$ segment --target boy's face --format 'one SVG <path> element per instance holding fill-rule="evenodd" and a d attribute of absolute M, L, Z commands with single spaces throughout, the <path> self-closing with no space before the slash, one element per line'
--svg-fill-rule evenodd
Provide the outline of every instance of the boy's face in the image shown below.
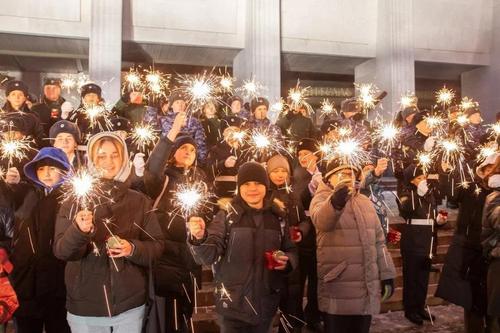
<path fill-rule="evenodd" d="M 15 91 L 11 91 L 7 97 L 7 99 L 10 103 L 13 108 L 17 110 L 18 109 L 21 107 L 26 100 L 27 99 L 26 96 L 23 91 L 17 90 L 13 90 Z"/>
<path fill-rule="evenodd" d="M 268 109 L 265 105 L 261 105 L 257 107 L 254 112 L 254 115 L 256 119 L 261 120 L 265 119 L 267 116 Z"/>
<path fill-rule="evenodd" d="M 241 108 L 241 104 L 239 100 L 236 100 L 232 102 L 230 106 L 231 108 L 232 113 L 237 114 L 240 112 Z"/>
<path fill-rule="evenodd" d="M 48 187 L 52 187 L 58 183 L 60 181 L 62 174 L 61 170 L 58 167 L 46 165 L 41 165 L 43 166 L 38 166 L 36 171 L 38 180 Z"/>
<path fill-rule="evenodd" d="M 266 193 L 266 186 L 258 182 L 252 181 L 248 181 L 250 182 L 246 182 L 240 186 L 239 191 L 242 198 L 249 206 L 254 207 L 262 207 Z"/>
<path fill-rule="evenodd" d="M 68 133 L 59 133 L 55 138 L 53 146 L 60 149 L 64 151 L 66 155 L 68 155 L 74 152 L 77 147 L 77 144 L 72 134 Z"/>
<path fill-rule="evenodd" d="M 183 112 L 186 110 L 186 103 L 184 100 L 180 99 L 176 100 L 172 103 L 172 109 L 174 113 Z"/>
<path fill-rule="evenodd" d="M 277 186 L 281 186 L 285 185 L 288 177 L 288 171 L 284 168 L 280 167 L 273 170 L 273 171 L 269 173 L 269 177 L 272 182 Z"/>
<path fill-rule="evenodd" d="M 480 113 L 477 112 L 469 116 L 468 121 L 469 119 L 469 123 L 476 125 L 480 124 L 482 121 L 482 119 Z"/>
<path fill-rule="evenodd" d="M 83 103 L 86 105 L 95 105 L 99 104 L 100 100 L 99 96 L 95 93 L 87 93 L 83 98 Z"/>

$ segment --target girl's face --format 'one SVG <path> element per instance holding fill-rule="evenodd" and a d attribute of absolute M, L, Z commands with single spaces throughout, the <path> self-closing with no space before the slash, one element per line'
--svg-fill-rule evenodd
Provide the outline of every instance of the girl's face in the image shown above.
<path fill-rule="evenodd" d="M 269 177 L 272 182 L 277 186 L 282 186 L 286 184 L 288 176 L 288 171 L 284 168 L 280 167 L 273 170 L 273 171 L 269 173 Z"/>
<path fill-rule="evenodd" d="M 123 159 L 119 151 L 114 143 L 110 141 L 104 141 L 97 150 L 93 158 L 93 162 L 95 166 L 99 171 L 103 172 L 103 178 L 112 180 L 118 174 L 121 169 L 123 163 Z"/>
<path fill-rule="evenodd" d="M 25 103 L 26 99 L 25 93 L 19 90 L 13 90 L 15 91 L 11 91 L 7 97 L 7 99 L 10 103 L 13 108 L 17 110 Z"/>
<path fill-rule="evenodd" d="M 192 166 L 195 160 L 196 156 L 196 149 L 192 144 L 186 143 L 179 147 L 174 154 L 175 164 L 178 167 L 182 167 L 186 168 Z"/>

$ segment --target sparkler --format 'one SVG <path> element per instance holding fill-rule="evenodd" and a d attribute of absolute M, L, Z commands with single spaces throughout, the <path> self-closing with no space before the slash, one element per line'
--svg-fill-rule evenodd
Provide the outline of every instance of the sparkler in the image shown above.
<path fill-rule="evenodd" d="M 254 128 L 249 134 L 247 138 L 247 142 L 248 146 L 247 150 L 249 150 L 257 160 L 264 158 L 269 157 L 277 153 L 287 153 L 287 150 L 285 146 L 283 146 L 281 138 L 275 137 L 273 132 L 268 128 Z"/>
<path fill-rule="evenodd" d="M 445 86 L 436 92 L 436 97 L 437 103 L 442 105 L 443 109 L 445 109 L 447 105 L 450 105 L 453 100 L 455 96 L 455 92 L 451 89 L 446 88 L 446 86 Z"/>
<path fill-rule="evenodd" d="M 324 99 L 321 103 L 321 114 L 325 117 L 330 115 L 334 115 L 338 114 L 337 110 L 335 109 L 334 102 L 330 102 L 328 99 Z"/>
<path fill-rule="evenodd" d="M 83 114 L 85 118 L 89 121 L 89 126 L 92 130 L 97 128 L 102 131 L 108 130 L 112 128 L 112 124 L 109 118 L 113 114 L 105 105 L 101 104 L 85 104 L 80 108 L 71 116 L 72 120 L 78 121 L 77 116 L 79 114 Z"/>
<path fill-rule="evenodd" d="M 382 151 L 389 155 L 392 149 L 396 143 L 400 132 L 399 128 L 390 123 L 383 125 L 375 130 L 374 135 L 375 133 L 375 137 L 379 142 L 381 147 L 380 147 Z"/>
<path fill-rule="evenodd" d="M 345 163 L 356 167 L 360 169 L 366 164 L 370 162 L 370 155 L 362 146 L 361 142 L 355 138 L 348 138 L 344 139 L 341 139 L 333 143 L 333 157 L 341 159 Z"/>
<path fill-rule="evenodd" d="M 109 198 L 109 192 L 103 189 L 103 182 L 97 177 L 85 169 L 79 169 L 78 171 L 66 179 L 62 186 L 63 194 L 61 197 L 61 203 L 69 201 L 73 203 L 77 211 L 78 211 L 80 207 L 87 209 L 92 206 L 97 206 L 101 204 L 104 199 L 111 201 L 113 200 Z"/>
<path fill-rule="evenodd" d="M 139 150 L 141 152 L 145 153 L 148 147 L 154 146 L 159 137 L 158 133 L 156 132 L 150 124 L 138 124 L 133 130 L 131 136 L 132 142 Z"/>
<path fill-rule="evenodd" d="M 489 126 L 491 130 L 492 134 L 492 136 L 496 137 L 500 136 L 500 122 L 497 122 Z"/>
<path fill-rule="evenodd" d="M 73 77 L 69 75 L 66 75 L 62 77 L 61 82 L 61 89 L 68 91 L 66 92 L 69 93 L 70 93 L 71 89 L 75 88 L 75 87 L 77 83 Z"/>
<path fill-rule="evenodd" d="M 163 97 L 167 97 L 167 93 L 170 80 L 170 74 L 165 74 L 151 67 L 149 69 L 144 71 L 145 91 L 143 91 L 143 95 L 155 98 Z"/>
<path fill-rule="evenodd" d="M 250 99 L 255 98 L 261 95 L 265 88 L 262 84 L 258 83 L 253 77 L 252 79 L 244 81 L 241 87 L 237 88 L 236 91 L 242 94 L 245 99 Z"/>
<path fill-rule="evenodd" d="M 463 158 L 461 151 L 463 151 L 463 147 L 460 142 L 452 138 L 443 140 L 437 142 L 437 149 L 443 153 L 441 158 L 442 162 L 449 164 L 453 167 L 452 168 L 456 167 L 456 164 L 462 162 Z"/>
<path fill-rule="evenodd" d="M 378 91 L 377 87 L 373 84 L 369 83 L 370 84 L 355 84 L 355 88 L 358 92 L 357 98 L 358 102 L 362 105 L 364 111 L 369 110 L 374 108 L 378 102 L 376 95 Z"/>
<path fill-rule="evenodd" d="M 477 159 L 478 163 L 480 163 L 490 156 L 493 155 L 498 152 L 498 149 L 495 149 L 495 147 L 489 146 L 481 146 L 479 150 L 479 155 L 478 153 Z"/>
<path fill-rule="evenodd" d="M 177 188 L 174 194 L 174 206 L 176 207 L 173 213 L 176 215 L 180 215 L 186 219 L 190 216 L 194 215 L 209 204 L 210 193 L 209 193 L 207 185 L 201 181 L 196 182 L 180 184 Z"/>
<path fill-rule="evenodd" d="M 34 150 L 30 144 L 34 142 L 27 137 L 19 139 L 10 136 L 3 139 L 0 143 L 0 154 L 1 158 L 8 161 L 8 169 L 16 161 L 21 161 L 27 158 L 27 152 L 30 150 Z"/>
<path fill-rule="evenodd" d="M 427 174 L 431 165 L 433 161 L 434 154 L 430 152 L 419 152 L 417 155 L 417 157 L 418 165 L 421 166 L 424 174 Z"/>
<path fill-rule="evenodd" d="M 456 122 L 462 127 L 463 127 L 467 124 L 468 124 L 469 120 L 468 122 L 468 118 L 465 114 L 461 114 L 457 116 Z"/>
<path fill-rule="evenodd" d="M 189 75 L 181 75 L 177 80 L 180 84 L 179 89 L 187 95 L 190 103 L 194 109 L 197 109 L 210 100 L 216 99 L 215 88 L 218 82 L 218 78 L 211 74 L 204 72 L 203 74 Z"/>
<path fill-rule="evenodd" d="M 307 102 L 305 98 L 310 89 L 310 87 L 301 88 L 300 86 L 300 82 L 298 79 L 296 86 L 296 87 L 289 89 L 288 95 L 288 99 L 290 102 L 290 107 L 293 111 L 294 110 L 300 107 L 305 107 L 308 112 L 308 114 L 310 114 L 312 110 L 312 108 Z"/>
<path fill-rule="evenodd" d="M 221 88 L 222 91 L 228 93 L 232 92 L 235 79 L 229 75 L 227 74 L 225 74 L 220 77 L 219 84 Z"/>
<path fill-rule="evenodd" d="M 460 107 L 461 111 L 463 112 L 469 109 L 479 107 L 479 103 L 478 103 L 471 98 L 470 98 L 466 96 L 462 100 L 459 107 Z"/>
<path fill-rule="evenodd" d="M 125 75 L 125 83 L 123 89 L 123 91 L 127 90 L 134 91 L 142 91 L 143 89 L 143 84 L 141 79 L 141 75 L 139 71 L 132 67 L 128 70 L 130 71 Z"/>
<path fill-rule="evenodd" d="M 402 110 L 408 107 L 417 106 L 418 99 L 417 98 L 414 93 L 407 93 L 401 97 L 400 102 L 401 108 Z"/>

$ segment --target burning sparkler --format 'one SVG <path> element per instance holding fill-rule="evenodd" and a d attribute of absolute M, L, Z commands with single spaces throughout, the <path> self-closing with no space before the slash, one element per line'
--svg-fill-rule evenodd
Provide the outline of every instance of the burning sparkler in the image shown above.
<path fill-rule="evenodd" d="M 167 97 L 168 93 L 168 88 L 170 80 L 170 74 L 165 74 L 151 67 L 150 69 L 144 71 L 145 88 L 147 88 L 143 92 L 144 95 L 155 98 L 163 97 Z"/>
<path fill-rule="evenodd" d="M 178 186 L 174 194 L 174 205 L 176 208 L 173 214 L 179 215 L 187 219 L 190 216 L 196 215 L 202 208 L 206 207 L 209 203 L 210 194 L 207 186 L 205 182 L 199 181 L 198 182 L 181 184 Z"/>
<path fill-rule="evenodd" d="M 85 104 L 80 108 L 71 116 L 72 120 L 78 121 L 77 114 L 82 114 L 89 122 L 89 127 L 92 129 L 98 129 L 102 131 L 108 130 L 112 128 L 112 125 L 110 119 L 112 112 L 105 105 L 101 104 Z"/>
<path fill-rule="evenodd" d="M 248 136 L 247 142 L 248 146 L 247 150 L 249 150 L 257 160 L 264 159 L 278 153 L 287 153 L 287 150 L 285 146 L 283 146 L 281 138 L 275 136 L 273 132 L 268 128 L 261 129 L 257 128 L 252 130 Z"/>
<path fill-rule="evenodd" d="M 300 82 L 298 79 L 296 86 L 296 87 L 290 89 L 288 93 L 288 99 L 290 102 L 290 107 L 293 111 L 294 110 L 300 107 L 305 107 L 308 112 L 309 115 L 312 111 L 312 107 L 307 103 L 306 98 L 307 94 L 310 89 L 310 87 L 301 88 L 300 86 Z"/>
<path fill-rule="evenodd" d="M 206 73 L 201 74 L 191 75 L 182 75 L 177 79 L 180 84 L 179 89 L 185 93 L 188 97 L 190 105 L 195 109 L 197 109 L 210 100 L 216 99 L 215 88 L 218 82 L 217 76 L 204 72 Z"/>
<path fill-rule="evenodd" d="M 159 137 L 158 133 L 156 132 L 150 124 L 138 124 L 134 129 L 131 135 L 132 142 L 139 150 L 141 152 L 145 153 L 148 148 L 154 146 Z"/>
<path fill-rule="evenodd" d="M 404 110 L 405 108 L 412 107 L 416 107 L 417 105 L 418 99 L 415 95 L 414 93 L 408 93 L 404 95 L 403 95 L 400 100 L 401 109 Z"/>
<path fill-rule="evenodd" d="M 265 87 L 259 83 L 253 78 L 252 79 L 244 81 L 241 87 L 237 88 L 236 91 L 240 93 L 246 99 L 251 99 L 260 96 L 265 89 Z"/>
<path fill-rule="evenodd" d="M 461 163 L 463 159 L 462 150 L 463 152 L 463 147 L 460 142 L 452 138 L 444 139 L 445 140 L 438 141 L 437 147 L 438 151 L 442 152 L 442 157 L 441 159 L 443 163 L 449 164 L 452 168 L 456 167 L 457 163 Z"/>
<path fill-rule="evenodd" d="M 0 143 L 0 155 L 3 160 L 7 160 L 8 164 L 7 169 L 16 161 L 21 161 L 27 158 L 27 152 L 30 150 L 34 150 L 30 144 L 34 142 L 28 138 L 24 138 L 18 139 L 12 137 L 8 137 L 3 139 Z"/>
<path fill-rule="evenodd" d="M 417 154 L 417 158 L 418 164 L 422 169 L 424 174 L 427 174 L 431 166 L 433 161 L 434 155 L 432 152 L 420 152 Z"/>
<path fill-rule="evenodd" d="M 321 114 L 325 117 L 331 115 L 335 115 L 337 114 L 337 110 L 335 108 L 334 102 L 330 102 L 328 99 L 324 99 L 321 103 Z"/>
<path fill-rule="evenodd" d="M 374 108 L 378 102 L 377 95 L 378 91 L 377 87 L 373 84 L 369 83 L 370 84 L 355 84 L 355 88 L 358 92 L 357 99 L 358 101 L 365 111 L 370 110 Z"/>
<path fill-rule="evenodd" d="M 473 99 L 466 96 L 466 97 L 463 98 L 459 106 L 462 112 L 464 112 L 469 109 L 473 108 L 477 108 L 479 107 L 479 103 L 473 100 Z"/>
<path fill-rule="evenodd" d="M 400 132 L 399 128 L 398 128 L 391 123 L 383 125 L 375 130 L 375 138 L 379 141 L 380 145 L 380 149 L 384 152 L 389 155 L 392 149 L 396 143 Z"/>
<path fill-rule="evenodd" d="M 81 208 L 86 209 L 100 205 L 104 199 L 111 201 L 113 200 L 109 198 L 109 191 L 103 190 L 103 182 L 95 175 L 85 169 L 79 169 L 78 171 L 66 179 L 62 186 L 63 190 L 62 192 L 61 203 L 67 202 L 68 201 L 73 203 L 75 210 L 73 211 L 79 211 Z"/>
<path fill-rule="evenodd" d="M 447 108 L 445 107 L 449 105 L 450 105 L 453 100 L 455 96 L 455 92 L 451 89 L 446 88 L 446 86 L 445 86 L 436 92 L 436 97 L 437 103 L 442 105 L 443 109 Z"/>

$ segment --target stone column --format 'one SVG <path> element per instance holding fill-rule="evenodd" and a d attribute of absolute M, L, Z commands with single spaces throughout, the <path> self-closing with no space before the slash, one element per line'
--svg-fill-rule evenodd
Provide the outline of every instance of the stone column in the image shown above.
<path fill-rule="evenodd" d="M 122 0 L 91 0 L 91 23 L 89 45 L 89 75 L 91 80 L 101 86 L 103 90 L 103 95 L 107 103 L 115 103 L 120 97 L 121 66 L 122 58 Z"/>
<path fill-rule="evenodd" d="M 281 92 L 281 47 L 280 24 L 280 0 L 247 0 L 246 17 L 245 47 L 235 58 L 233 64 L 233 75 L 238 79 L 238 83 L 253 77 L 259 82 L 267 88 L 262 94 L 270 99 L 271 104 L 279 99 Z"/>
<path fill-rule="evenodd" d="M 381 89 L 387 91 L 388 94 L 382 102 L 384 113 L 389 117 L 398 112 L 400 97 L 406 93 L 415 91 L 414 41 L 413 26 L 413 0 L 378 0 L 378 10 L 376 57 L 375 61 L 370 60 L 358 66 L 355 71 L 355 81 L 361 83 L 365 82 L 370 82 L 369 77 L 374 75 L 372 81 Z"/>
<path fill-rule="evenodd" d="M 493 14 L 492 25 L 492 37 L 490 49 L 490 65 L 462 73 L 461 78 L 461 92 L 462 96 L 467 96 L 479 102 L 481 110 L 482 116 L 487 122 L 493 122 L 495 119 L 495 114 L 500 111 L 500 94 L 498 94 L 498 88 L 500 85 L 500 0 L 493 0 L 493 6 L 492 10 Z"/>

